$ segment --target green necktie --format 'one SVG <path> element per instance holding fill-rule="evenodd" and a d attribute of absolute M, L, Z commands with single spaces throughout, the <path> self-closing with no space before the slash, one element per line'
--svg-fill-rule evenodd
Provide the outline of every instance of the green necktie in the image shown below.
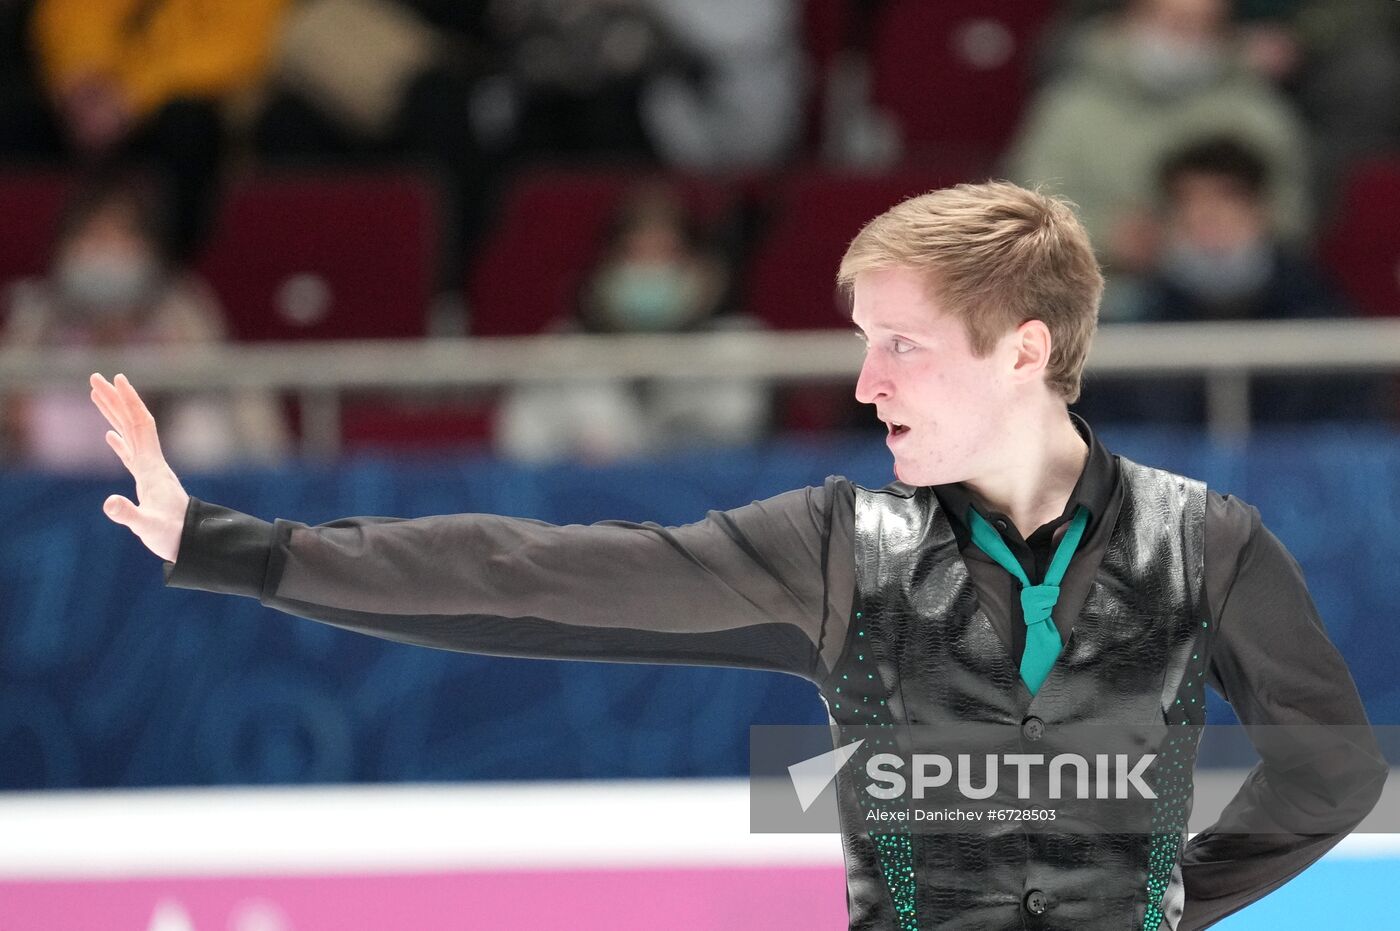
<path fill-rule="evenodd" d="M 1022 567 L 998 532 L 973 508 L 969 508 L 968 519 L 973 541 L 980 549 L 1021 582 L 1021 602 L 1026 629 L 1026 643 L 1020 666 L 1020 676 L 1034 696 L 1053 666 L 1062 648 L 1062 641 L 1052 618 L 1052 612 L 1059 596 L 1060 584 L 1087 525 L 1089 514 L 1082 505 L 1076 511 L 1054 554 L 1043 582 L 1038 585 L 1031 585 Z"/>

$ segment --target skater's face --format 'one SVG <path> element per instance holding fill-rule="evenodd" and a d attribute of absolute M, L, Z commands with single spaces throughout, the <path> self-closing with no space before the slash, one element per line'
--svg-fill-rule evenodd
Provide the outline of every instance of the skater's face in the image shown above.
<path fill-rule="evenodd" d="M 976 357 L 963 322 L 942 309 L 921 276 L 910 269 L 894 268 L 859 273 L 854 280 L 853 321 L 867 346 L 855 394 L 860 403 L 872 404 L 886 428 L 886 441 L 894 456 L 895 474 L 904 483 L 923 486 L 967 481 L 996 466 L 993 457 L 1006 445 L 1005 418 L 1016 398 L 1016 331 L 1008 331 L 985 357 Z"/>

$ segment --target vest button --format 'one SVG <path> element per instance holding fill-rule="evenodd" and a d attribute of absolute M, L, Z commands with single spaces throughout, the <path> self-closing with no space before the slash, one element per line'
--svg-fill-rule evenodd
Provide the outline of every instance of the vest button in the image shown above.
<path fill-rule="evenodd" d="M 1032 716 L 1025 719 L 1022 724 L 1022 733 L 1025 738 L 1032 741 L 1038 741 L 1044 736 L 1044 722 L 1036 716 Z"/>
<path fill-rule="evenodd" d="M 1034 889 L 1028 892 L 1024 899 L 1024 906 L 1027 911 L 1034 915 L 1043 915 L 1048 911 L 1049 905 L 1049 900 L 1047 895 L 1042 890 Z"/>
<path fill-rule="evenodd" d="M 997 530 L 1002 531 L 1007 531 L 1008 525 L 1006 521 L 1002 519 L 997 519 L 994 524 Z"/>

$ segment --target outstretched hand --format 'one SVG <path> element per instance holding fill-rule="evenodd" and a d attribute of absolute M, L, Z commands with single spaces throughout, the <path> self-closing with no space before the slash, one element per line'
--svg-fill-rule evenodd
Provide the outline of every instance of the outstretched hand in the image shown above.
<path fill-rule="evenodd" d="M 119 373 L 110 384 L 101 374 L 94 373 L 90 378 L 92 400 L 114 429 L 106 432 L 106 441 L 136 481 L 137 504 L 116 493 L 105 500 L 102 510 L 111 520 L 129 528 L 157 556 L 172 562 L 176 560 L 189 497 L 162 454 L 153 416 L 125 376 Z"/>

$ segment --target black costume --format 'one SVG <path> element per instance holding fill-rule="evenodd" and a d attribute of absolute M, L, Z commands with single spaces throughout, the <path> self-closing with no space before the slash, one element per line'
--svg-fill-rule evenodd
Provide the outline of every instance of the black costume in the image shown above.
<path fill-rule="evenodd" d="M 1347 668 L 1326 636 L 1295 563 L 1250 507 L 1190 480 L 1116 459 L 1076 417 L 1091 454 L 1063 515 L 1023 540 L 1005 515 L 984 512 L 1035 580 L 1043 576 L 1055 529 L 1082 505 L 1092 518 L 1053 611 L 1065 650 L 1034 699 L 1015 673 L 1025 638 L 1015 580 L 970 543 L 961 515 L 975 504 L 962 486 L 867 491 L 838 478 L 675 528 L 620 522 L 568 527 L 487 515 L 347 519 L 312 528 L 285 520 L 269 523 L 191 498 L 176 564 L 165 564 L 169 585 L 253 596 L 269 607 L 377 636 L 446 649 L 523 656 L 742 666 L 790 672 L 817 683 L 835 721 L 854 724 L 983 721 L 1019 725 L 1032 741 L 1062 722 L 1199 723 L 1204 717 L 1204 683 L 1209 682 L 1248 724 L 1367 725 Z M 852 929 L 958 928 L 1193 929 L 1205 927 L 1279 886 L 1334 846 L 1374 805 L 1388 770 L 1373 741 L 1362 741 L 1334 761 L 1325 789 L 1304 773 L 1271 767 L 1267 753 L 1229 809 L 1247 826 L 1252 811 L 1332 797 L 1338 801 L 1307 833 L 1234 834 L 1207 830 L 1183 847 L 1180 827 L 1148 835 L 1030 835 L 1010 825 L 1007 832 L 889 839 L 851 822 L 859 814 L 848 785 L 839 780 Z M 1195 745 L 1169 748 L 1190 763 Z M 870 683 L 853 693 L 843 682 Z"/>

